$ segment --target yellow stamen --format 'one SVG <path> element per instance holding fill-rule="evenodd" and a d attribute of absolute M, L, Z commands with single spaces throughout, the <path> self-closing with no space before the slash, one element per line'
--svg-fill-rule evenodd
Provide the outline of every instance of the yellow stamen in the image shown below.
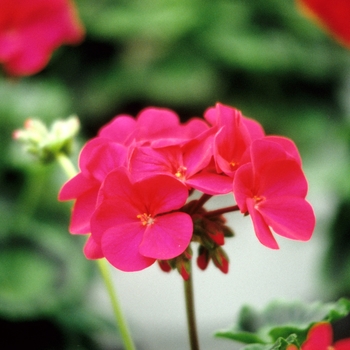
<path fill-rule="evenodd" d="M 254 207 L 256 208 L 258 207 L 260 202 L 266 199 L 264 196 L 259 196 L 255 195 L 253 198 L 255 202 L 255 203 Z"/>
<path fill-rule="evenodd" d="M 144 213 L 142 214 L 138 214 L 137 217 L 141 222 L 143 226 L 147 225 L 151 225 L 154 224 L 154 220 L 151 216 L 150 214 Z"/>
<path fill-rule="evenodd" d="M 175 174 L 176 177 L 180 179 L 184 179 L 185 177 L 185 172 L 186 174 L 187 167 L 183 166 L 179 166 Z"/>

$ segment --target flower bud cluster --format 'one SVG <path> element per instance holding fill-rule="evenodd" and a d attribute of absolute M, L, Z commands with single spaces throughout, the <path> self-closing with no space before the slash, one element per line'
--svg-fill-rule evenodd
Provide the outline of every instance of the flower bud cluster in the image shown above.
<path fill-rule="evenodd" d="M 197 265 L 204 270 L 210 261 L 224 273 L 228 272 L 228 257 L 223 248 L 225 238 L 233 235 L 222 214 L 238 210 L 251 217 L 256 235 L 261 243 L 273 249 L 279 248 L 272 232 L 290 239 L 305 241 L 311 237 L 315 224 L 315 217 L 311 206 L 306 200 L 307 182 L 302 169 L 300 155 L 294 143 L 287 138 L 276 136 L 267 136 L 259 123 L 242 115 L 237 109 L 219 103 L 205 111 L 204 118 L 193 117 L 184 125 L 173 111 L 161 108 L 146 108 L 135 118 L 128 115 L 119 115 L 101 129 L 96 137 L 86 143 L 81 152 L 79 160 L 80 172 L 63 186 L 59 195 L 59 200 L 75 200 L 69 231 L 74 234 L 90 234 L 83 250 L 88 259 L 106 258 L 113 266 L 124 271 L 142 270 L 157 261 L 164 272 L 176 268 L 184 278 L 188 278 L 190 261 L 192 257 L 191 242 L 198 244 Z M 211 197 L 232 193 L 232 206 L 211 211 L 205 210 L 204 205 Z M 198 199 L 191 198 L 193 192 L 199 192 L 203 195 Z"/>
<path fill-rule="evenodd" d="M 23 144 L 25 151 L 37 157 L 41 161 L 45 163 L 55 160 L 58 154 L 62 153 L 68 155 L 70 155 L 72 148 L 73 140 L 79 130 L 80 126 L 79 120 L 76 116 L 72 116 L 65 120 L 58 120 L 53 123 L 49 130 L 42 121 L 35 119 L 28 119 L 25 123 L 24 129 L 15 130 L 12 137 Z"/>

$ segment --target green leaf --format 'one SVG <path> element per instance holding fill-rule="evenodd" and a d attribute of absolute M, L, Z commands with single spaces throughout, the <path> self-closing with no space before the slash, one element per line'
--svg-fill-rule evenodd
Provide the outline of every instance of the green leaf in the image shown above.
<path fill-rule="evenodd" d="M 275 301 L 271 303 L 261 312 L 256 311 L 255 309 L 248 306 L 243 307 L 239 315 L 238 324 L 229 329 L 216 332 L 216 336 L 230 339 L 249 344 L 277 344 L 275 349 L 283 349 L 282 345 L 284 340 L 290 339 L 291 335 L 301 343 L 305 340 L 308 329 L 316 322 L 325 320 L 331 322 L 344 317 L 350 313 L 350 301 L 346 299 L 341 299 L 337 302 L 324 304 L 320 303 L 305 304 L 298 301 L 293 302 L 279 301 Z"/>
<path fill-rule="evenodd" d="M 297 337 L 295 334 L 291 334 L 287 339 L 281 338 L 277 339 L 277 341 L 273 344 L 269 344 L 265 345 L 261 344 L 250 344 L 240 349 L 242 350 L 286 350 L 288 345 L 289 345 L 293 344 L 298 345 L 297 341 Z"/>

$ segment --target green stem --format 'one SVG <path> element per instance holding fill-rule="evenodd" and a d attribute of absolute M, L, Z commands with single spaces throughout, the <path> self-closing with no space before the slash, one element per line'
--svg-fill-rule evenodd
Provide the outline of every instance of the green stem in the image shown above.
<path fill-rule="evenodd" d="M 76 169 L 69 158 L 64 154 L 63 153 L 59 153 L 56 157 L 57 160 L 69 178 L 70 179 L 76 175 L 77 174 L 77 170 Z"/>
<path fill-rule="evenodd" d="M 193 287 L 192 274 L 191 262 L 190 261 L 190 266 L 189 277 L 187 281 L 184 281 L 184 286 L 185 298 L 187 318 L 188 328 L 190 343 L 191 350 L 199 350 L 199 345 L 196 324 L 194 301 Z"/>
<path fill-rule="evenodd" d="M 113 285 L 108 268 L 107 261 L 104 259 L 98 259 L 97 262 L 106 287 L 109 295 L 113 310 L 116 322 L 118 325 L 121 336 L 126 350 L 134 350 L 136 349 L 134 345 L 127 325 L 124 319 L 114 286 Z"/>
<path fill-rule="evenodd" d="M 98 266 L 109 295 L 113 310 L 116 322 L 123 342 L 126 350 L 134 350 L 136 349 L 134 345 L 120 306 L 115 289 L 112 282 L 111 277 L 108 271 L 108 267 L 107 263 L 105 259 L 98 259 L 97 262 Z M 76 169 L 69 158 L 64 154 L 61 153 L 57 155 L 57 160 L 69 178 L 74 177 L 77 173 Z"/>

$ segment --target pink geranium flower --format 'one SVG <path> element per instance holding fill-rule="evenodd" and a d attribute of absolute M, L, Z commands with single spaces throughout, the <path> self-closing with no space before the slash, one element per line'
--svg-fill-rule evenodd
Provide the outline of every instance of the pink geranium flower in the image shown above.
<path fill-rule="evenodd" d="M 237 203 L 242 213 L 249 213 L 252 219 L 256 235 L 262 244 L 273 249 L 278 249 L 278 245 L 271 232 L 271 228 L 278 234 L 290 239 L 305 241 L 310 239 L 315 225 L 315 217 L 311 206 L 305 199 L 308 186 L 299 162 L 290 155 L 279 143 L 266 139 L 256 140 L 251 144 L 250 153 L 251 162 L 244 164 L 237 170 L 233 184 L 233 192 Z"/>
<path fill-rule="evenodd" d="M 327 322 L 319 322 L 312 326 L 309 331 L 307 337 L 306 341 L 301 345 L 301 350 L 350 350 L 350 338 L 340 340 L 334 343 L 333 342 L 333 332 L 331 324 Z M 293 345 L 289 345 L 286 350 L 298 350 L 297 346 Z"/>
<path fill-rule="evenodd" d="M 47 64 L 53 51 L 63 44 L 77 44 L 82 40 L 84 31 L 76 13 L 73 3 L 69 0 L 0 0 L 0 63 L 2 63 L 6 72 L 11 75 L 29 75 L 37 73 L 44 68 Z"/>
<path fill-rule="evenodd" d="M 175 145 L 161 148 L 143 147 L 136 147 L 133 152 L 130 158 L 129 168 L 134 179 L 140 179 L 146 177 L 154 176 L 154 174 L 165 174 L 172 176 L 186 185 L 190 189 L 194 188 L 207 194 L 214 195 L 232 192 L 232 179 L 216 173 L 215 168 L 210 166 L 213 154 L 212 150 L 213 136 L 210 129 L 196 138 L 181 145 Z"/>
<path fill-rule="evenodd" d="M 191 240 L 193 229 L 192 219 L 187 213 L 175 211 L 184 205 L 188 196 L 188 191 L 183 184 L 169 176 L 160 175 L 132 183 L 125 169 L 120 168 L 107 175 L 100 192 L 99 204 L 91 220 L 91 231 L 93 240 L 100 246 L 103 254 L 110 263 L 117 268 L 124 271 L 135 271 L 143 269 L 154 263 L 156 259 L 164 260 L 173 258 L 184 252 Z"/>
<path fill-rule="evenodd" d="M 234 177 L 235 172 L 242 163 L 242 159 L 251 143 L 255 139 L 264 137 L 264 132 L 260 124 L 243 116 L 240 111 L 234 108 L 217 103 L 216 106 L 209 109 L 205 113 L 205 119 L 211 124 L 217 127 L 217 131 L 214 142 L 214 148 L 213 152 L 218 172 L 222 172 L 231 177 Z"/>
<path fill-rule="evenodd" d="M 121 166 L 126 166 L 126 161 L 127 151 L 126 147 L 120 144 L 111 142 L 102 138 L 95 138 L 88 142 L 84 147 L 79 158 L 79 165 L 81 172 L 64 184 L 60 191 L 58 199 L 62 201 L 71 200 L 76 200 L 72 212 L 71 221 L 69 229 L 71 233 L 78 234 L 90 233 L 90 220 L 96 206 L 98 192 L 102 183 L 109 172 Z"/>
<path fill-rule="evenodd" d="M 99 132 L 98 136 L 108 139 L 112 141 L 122 143 L 128 146 L 134 143 L 138 145 L 151 145 L 154 147 L 162 147 L 175 144 L 180 144 L 197 136 L 209 128 L 207 124 L 202 120 L 193 117 L 187 124 L 181 124 L 178 115 L 172 110 L 165 108 L 148 107 L 143 110 L 134 118 L 129 115 L 118 115 L 109 123 L 104 126 Z"/>

